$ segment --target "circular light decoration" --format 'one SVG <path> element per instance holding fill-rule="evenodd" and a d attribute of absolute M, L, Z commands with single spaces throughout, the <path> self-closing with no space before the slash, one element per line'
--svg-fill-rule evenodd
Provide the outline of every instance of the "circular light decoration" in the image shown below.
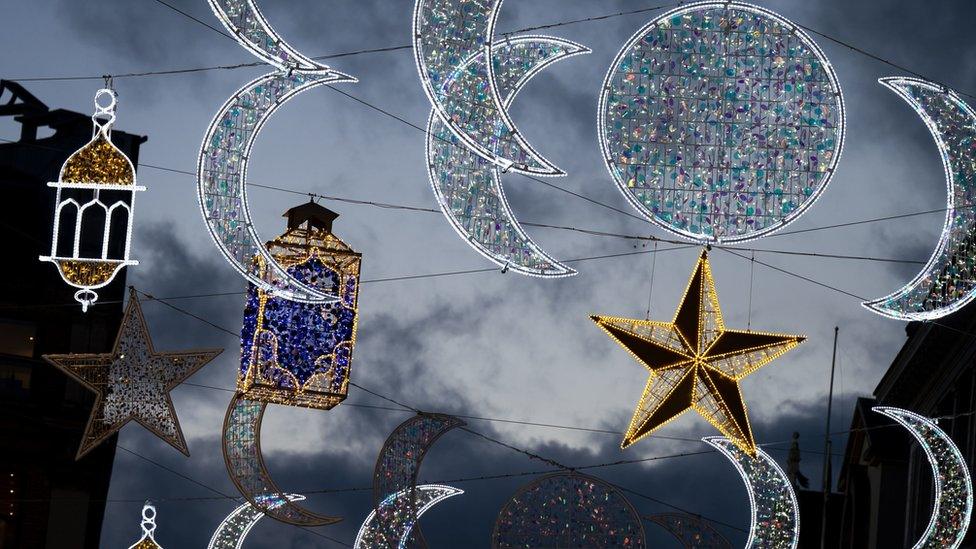
<path fill-rule="evenodd" d="M 442 211 L 458 234 L 473 248 L 485 257 L 499 265 L 525 275 L 543 277 L 561 277 L 577 274 L 574 270 L 560 263 L 545 252 L 525 233 L 508 204 L 501 182 L 501 169 L 473 152 L 453 134 L 434 109 L 428 121 L 427 157 L 430 182 Z M 520 90 L 534 76 L 553 63 L 588 52 L 583 46 L 568 41 L 547 37 L 527 36 L 497 42 L 491 50 L 496 81 L 504 108 L 508 108 Z M 485 72 L 485 51 L 478 50 L 448 78 L 448 83 L 470 71 Z"/>
<path fill-rule="evenodd" d="M 141 525 L 143 533 L 139 541 L 130 546 L 129 549 L 162 549 L 162 547 L 156 542 L 154 538 L 156 511 L 155 507 L 147 501 L 142 510 L 142 518 Z"/>
<path fill-rule="evenodd" d="M 647 519 L 660 525 L 670 533 L 687 549 L 732 549 L 731 542 L 701 517 L 682 513 L 664 513 L 645 517 Z"/>
<path fill-rule="evenodd" d="M 208 545 L 208 549 L 242 549 L 245 540 L 250 530 L 266 515 L 263 511 L 253 506 L 249 503 L 245 503 L 237 508 L 223 520 L 214 533 Z M 279 507 L 287 501 L 300 501 L 305 499 L 303 495 L 288 494 L 285 499 L 278 500 L 272 499 L 269 505 L 273 508 Z"/>
<path fill-rule="evenodd" d="M 766 9 L 739 2 L 701 2 L 677 8 L 651 21 L 627 42 L 612 64 L 603 86 L 598 111 L 601 148 L 610 174 L 629 202 L 652 222 L 684 238 L 707 243 L 736 243 L 758 238 L 779 229 L 796 219 L 825 191 L 841 155 L 844 139 L 844 104 L 838 80 L 826 57 L 813 40 L 793 23 Z"/>
<path fill-rule="evenodd" d="M 758 447 L 754 457 L 740 449 L 736 443 L 724 437 L 708 437 L 701 439 L 715 448 L 733 463 L 745 483 L 750 503 L 750 530 L 745 549 L 772 548 L 796 549 L 799 541 L 800 521 L 796 496 L 791 483 L 783 471 L 773 458 Z"/>
<path fill-rule="evenodd" d="M 464 145 L 480 157 L 507 170 L 542 176 L 560 176 L 566 174 L 535 151 L 518 130 L 509 115 L 499 86 L 498 69 L 493 63 L 470 64 L 478 55 L 494 60 L 492 42 L 502 0 L 416 0 L 413 25 L 415 58 L 423 87 L 437 116 Z"/>
<path fill-rule="evenodd" d="M 645 535 L 641 519 L 632 505 L 618 489 L 595 477 L 574 472 L 551 474 L 538 479 L 521 488 L 503 507 L 496 520 L 492 536 L 492 548 L 559 547 L 618 547 L 639 549 L 645 547 Z"/>
<path fill-rule="evenodd" d="M 881 78 L 880 83 L 895 93 L 913 107 L 925 123 L 935 141 L 943 160 L 947 190 L 946 218 L 938 245 L 926 265 L 912 281 L 888 296 L 863 303 L 865 307 L 878 314 L 898 320 L 932 320 L 941 318 L 969 304 L 976 296 L 976 210 L 973 206 L 976 201 L 976 111 L 954 92 L 934 83 L 912 78 Z"/>
<path fill-rule="evenodd" d="M 199 204 L 211 236 L 221 253 L 236 270 L 251 283 L 279 297 L 299 302 L 320 303 L 337 301 L 339 288 L 324 290 L 310 286 L 298 280 L 279 264 L 264 245 L 253 224 L 247 201 L 247 169 L 253 145 L 262 128 L 278 108 L 303 91 L 322 85 L 354 82 L 358 80 L 297 54 L 274 34 L 252 0 L 211 0 L 211 5 L 221 21 L 241 45 L 278 69 L 249 83 L 235 93 L 218 112 L 208 129 L 202 144 L 198 164 L 198 192 Z M 252 258 L 259 254 L 267 267 L 265 276 L 258 272 Z"/>
<path fill-rule="evenodd" d="M 955 549 L 961 546 L 968 530 L 973 509 L 973 490 L 971 478 L 965 459 L 959 449 L 951 439 L 933 420 L 902 409 L 890 407 L 873 407 L 873 411 L 886 415 L 907 429 L 922 447 L 932 468 L 935 490 L 932 516 L 923 535 L 914 546 L 914 549 L 944 548 Z"/>
<path fill-rule="evenodd" d="M 138 265 L 138 261 L 130 259 L 130 248 L 136 192 L 146 191 L 146 187 L 137 185 L 135 168 L 129 158 L 112 143 L 111 131 L 116 118 L 117 95 L 112 89 L 101 89 L 94 95 L 95 112 L 92 117 L 94 128 L 92 139 L 67 159 L 63 165 L 57 182 L 48 183 L 56 192 L 51 251 L 50 256 L 41 256 L 38 260 L 55 263 L 65 283 L 80 289 L 74 295 L 85 313 L 98 298 L 96 290 L 109 284 L 123 267 Z M 82 234 L 100 235 L 101 246 L 86 253 L 82 248 Z M 62 227 L 63 220 L 68 227 Z"/>
<path fill-rule="evenodd" d="M 404 549 L 415 546 L 410 544 L 411 540 L 411 533 L 418 519 L 428 510 L 445 499 L 465 493 L 462 490 L 442 485 L 417 485 L 414 490 L 406 490 L 392 494 L 379 504 L 379 513 L 374 508 L 363 523 L 356 537 L 354 544 L 354 549 Z M 410 505 L 416 507 L 416 517 L 412 518 L 402 513 L 398 514 L 389 512 L 393 509 L 402 509 L 406 507 L 397 502 L 404 498 L 408 498 L 414 500 Z M 378 514 L 390 515 L 398 527 L 398 534 L 391 538 L 386 535 L 393 532 L 392 528 L 381 526 L 376 519 Z"/>
<path fill-rule="evenodd" d="M 224 420 L 222 441 L 225 464 L 232 481 L 249 504 L 264 514 L 284 523 L 306 527 L 330 525 L 342 521 L 340 517 L 322 515 L 311 512 L 286 497 L 273 480 L 265 464 L 260 443 L 261 424 L 267 403 L 246 400 L 238 392 L 231 400 Z"/>
<path fill-rule="evenodd" d="M 418 492 L 417 480 L 422 462 L 431 446 L 444 434 L 452 429 L 466 425 L 459 419 L 448 415 L 421 413 L 399 424 L 388 437 L 379 453 L 374 470 L 373 483 L 373 495 L 376 520 L 373 527 L 383 540 L 404 540 L 412 549 L 427 547 L 420 528 L 411 528 L 409 532 L 404 531 L 404 524 L 415 524 L 421 512 L 421 496 Z M 402 495 L 391 498 L 395 494 Z"/>

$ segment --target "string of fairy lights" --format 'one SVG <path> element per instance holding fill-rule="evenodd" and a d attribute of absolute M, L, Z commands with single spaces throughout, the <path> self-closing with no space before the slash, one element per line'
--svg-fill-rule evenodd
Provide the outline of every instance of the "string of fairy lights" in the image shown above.
<path fill-rule="evenodd" d="M 755 259 L 755 253 L 763 253 L 864 261 L 913 264 L 922 264 L 922 261 L 797 251 L 738 248 L 739 251 L 752 252 L 752 258 L 729 248 L 716 246 L 723 251 L 773 270 L 860 300 L 864 300 L 855 294 L 797 273 Z M 577 232 L 594 236 L 616 238 L 640 242 L 654 242 L 655 250 L 576 258 L 575 262 L 649 254 L 673 250 L 698 247 L 681 241 L 662 239 L 651 236 L 628 235 L 567 226 L 550 225 L 539 223 L 524 223 L 529 226 Z M 642 459 L 573 467 L 467 428 L 462 429 L 487 441 L 523 454 L 529 458 L 541 461 L 560 470 L 575 471 L 703 454 L 708 452 L 691 452 Z M 265 185 L 252 185 L 259 188 L 304 195 L 315 198 L 383 208 L 426 213 L 440 213 L 435 209 L 326 196 Z M 238 333 L 228 330 L 201 316 L 171 304 L 169 300 L 236 295 L 241 292 L 227 292 L 158 298 L 140 291 L 150 301 L 157 301 L 168 307 L 236 337 Z M 399 281 L 489 272 L 497 272 L 498 268 L 489 268 L 393 277 L 362 281 L 368 283 Z M 647 221 L 631 213 L 565 188 L 531 176 L 525 177 L 593 204 L 642 221 Z M 120 446 L 122 450 L 141 458 L 152 464 L 221 495 L 211 500 L 238 499 L 133 451 Z M 822 227 L 779 233 L 780 236 L 901 218 L 946 211 L 942 209 L 839 224 L 828 227 Z M 529 28 L 524 30 L 533 30 L 599 20 L 662 9 L 670 6 L 657 6 L 648 8 Z M 250 63 L 239 65 L 127 74 L 116 77 L 140 77 L 158 75 L 187 73 L 261 65 L 263 63 Z M 400 408 L 385 407 L 363 404 L 347 404 L 367 408 L 406 412 L 419 410 L 356 384 L 352 384 L 361 390 L 394 404 Z M 427 130 L 395 114 L 343 91 L 329 87 L 334 91 L 427 134 Z M 913 74 L 917 73 L 849 44 L 807 27 L 802 27 L 812 32 L 861 54 Z M 516 423 L 545 427 L 610 433 L 612 431 L 470 416 L 459 416 L 478 420 Z M 163 0 L 153 0 L 187 18 L 225 36 L 229 35 Z M 443 482 L 460 482 L 517 476 L 536 475 L 553 470 L 455 479 Z M 683 512 L 689 511 L 625 487 L 612 485 L 620 490 Z M 396 46 L 320 57 L 327 58 L 407 49 L 411 46 Z M 15 80 L 23 82 L 90 79 L 95 77 L 41 77 Z M 307 532 L 348 547 L 347 543 L 305 528 Z M 706 517 L 700 518 L 741 531 L 737 526 Z M 193 174 L 189 172 L 157 166 L 143 166 L 170 172 Z M 657 243 L 668 243 L 676 246 L 662 250 L 657 248 Z M 333 489 L 334 492 L 368 490 L 368 488 Z M 941 419 L 961 417 L 975 413 L 969 412 L 946 417 Z M 938 322 L 931 323 L 965 333 L 965 332 Z M 198 387 L 219 390 L 227 389 L 191 384 Z M 328 492 L 312 490 L 305 493 L 323 493 Z M 960 93 L 975 98 L 972 94 Z"/>

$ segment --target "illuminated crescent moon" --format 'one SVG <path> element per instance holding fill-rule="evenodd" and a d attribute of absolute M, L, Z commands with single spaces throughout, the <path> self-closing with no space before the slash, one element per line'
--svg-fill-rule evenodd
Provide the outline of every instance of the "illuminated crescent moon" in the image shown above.
<path fill-rule="evenodd" d="M 260 444 L 260 430 L 266 404 L 242 398 L 240 394 L 235 394 L 231 401 L 224 421 L 222 442 L 225 462 L 230 477 L 240 492 L 251 505 L 270 517 L 285 523 L 306 527 L 322 526 L 341 522 L 341 518 L 313 513 L 286 498 L 270 476 L 264 461 Z"/>
<path fill-rule="evenodd" d="M 963 455 L 948 435 L 930 419 L 908 411 L 891 407 L 873 407 L 873 411 L 886 415 L 906 428 L 922 447 L 932 468 L 935 487 L 935 497 L 932 516 L 924 534 L 914 546 L 915 549 L 934 547 L 956 549 L 962 544 L 969 526 L 973 508 L 973 490 L 970 474 Z"/>
<path fill-rule="evenodd" d="M 374 470 L 373 483 L 374 506 L 378 513 L 377 528 L 389 539 L 399 539 L 402 522 L 415 522 L 419 516 L 419 497 L 414 490 L 423 460 L 430 447 L 444 434 L 452 429 L 466 425 L 459 419 L 449 415 L 421 413 L 399 424 L 389 436 L 380 450 Z M 427 547 L 420 528 L 413 528 L 408 536 L 411 548 Z M 415 498 L 395 497 L 392 503 L 384 504 L 391 496 L 402 492 L 413 493 Z"/>
<path fill-rule="evenodd" d="M 382 527 L 375 520 L 378 512 L 374 508 L 363 523 L 356 537 L 354 544 L 354 549 L 376 549 L 380 548 L 405 549 L 410 541 L 410 534 L 417 520 L 410 521 L 398 516 L 398 527 L 399 531 L 395 537 L 387 538 Z M 417 509 L 416 514 L 416 519 L 420 518 L 426 511 L 445 499 L 465 493 L 462 490 L 442 485 L 418 485 L 415 490 L 414 503 Z M 406 490 L 389 495 L 380 505 L 381 512 L 387 509 L 399 508 L 398 500 L 408 495 L 411 490 Z"/>
<path fill-rule="evenodd" d="M 272 73 L 261 77 L 244 86 L 225 103 L 212 122 L 204 139 L 198 163 L 198 196 L 201 209 L 212 239 L 229 263 L 252 284 L 285 299 L 308 303 L 336 302 L 338 292 L 326 293 L 302 283 L 284 269 L 272 256 L 255 230 L 247 202 L 247 169 L 253 144 L 263 126 L 275 111 L 292 97 L 313 87 L 343 82 L 356 82 L 354 78 L 337 72 L 307 73 L 295 71 L 288 73 Z M 259 254 L 272 269 L 268 271 L 270 278 L 260 277 L 252 259 Z M 282 280 L 276 284 L 270 280 Z"/>
<path fill-rule="evenodd" d="M 207 0 L 213 11 L 226 28 L 234 34 L 240 44 L 264 61 L 284 71 L 297 70 L 309 73 L 328 73 L 332 71 L 329 67 L 319 63 L 302 54 L 285 42 L 271 26 L 253 0 Z"/>
<path fill-rule="evenodd" d="M 500 168 L 468 149 L 439 117 L 435 108 L 431 113 L 428 124 L 427 154 L 429 179 L 442 211 L 458 234 L 478 252 L 498 265 L 529 276 L 560 277 L 575 275 L 576 271 L 558 262 L 532 241 L 519 224 L 506 199 L 500 180 Z M 516 95 L 529 80 L 549 65 L 576 55 L 590 53 L 587 48 L 569 41 L 547 37 L 527 36 L 496 43 L 492 50 L 497 84 L 504 109 L 509 108 Z M 454 75 L 466 74 L 470 67 L 484 67 L 484 50 L 476 52 L 459 66 Z M 445 86 L 451 87 L 453 76 L 448 78 Z"/>
<path fill-rule="evenodd" d="M 416 0 L 413 24 L 415 58 L 423 87 L 437 115 L 456 137 L 480 157 L 507 170 L 542 176 L 561 176 L 565 174 L 533 149 L 519 132 L 508 113 L 497 83 L 496 67 L 491 63 L 484 63 L 462 69 L 466 61 L 479 54 L 490 58 L 495 27 L 502 0 L 486 0 L 475 2 L 456 0 Z"/>
<path fill-rule="evenodd" d="M 224 519 L 214 533 L 208 545 L 208 549 L 241 549 L 249 531 L 266 515 L 263 511 L 254 507 L 249 503 L 245 503 L 237 508 Z M 290 494 L 286 496 L 288 501 L 300 501 L 305 499 L 303 495 Z M 279 500 L 271 504 L 274 508 L 281 506 L 287 500 Z"/>
<path fill-rule="evenodd" d="M 954 92 L 936 84 L 915 78 L 880 78 L 880 83 L 893 91 L 913 107 L 925 123 L 936 143 L 944 164 L 948 196 L 945 222 L 939 242 L 927 264 L 913 280 L 897 291 L 885 297 L 863 303 L 866 308 L 887 317 L 900 320 L 931 320 L 943 317 L 963 307 L 976 298 L 976 210 L 972 207 L 976 197 L 976 112 Z"/>
<path fill-rule="evenodd" d="M 739 449 L 736 444 L 724 437 L 707 437 L 702 440 L 715 448 L 733 463 L 745 483 L 749 497 L 751 524 L 746 548 L 774 547 L 795 549 L 798 545 L 800 521 L 796 496 L 791 484 L 783 471 L 773 459 L 759 447 L 755 458 Z"/>
<path fill-rule="evenodd" d="M 705 547 L 715 549 L 732 549 L 732 545 L 726 538 L 703 519 L 697 516 L 681 513 L 663 513 L 645 517 L 647 519 L 660 525 L 670 533 L 687 549 L 693 549 Z"/>

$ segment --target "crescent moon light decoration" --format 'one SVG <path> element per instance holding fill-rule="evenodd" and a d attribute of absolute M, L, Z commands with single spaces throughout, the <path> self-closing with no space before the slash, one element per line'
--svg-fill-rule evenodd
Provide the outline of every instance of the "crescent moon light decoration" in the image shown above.
<path fill-rule="evenodd" d="M 633 506 L 617 488 L 597 478 L 576 472 L 545 475 L 520 488 L 501 510 L 495 522 L 492 537 L 492 548 L 583 547 L 622 547 L 632 549 L 643 549 L 646 545 L 644 528 L 640 518 Z"/>
<path fill-rule="evenodd" d="M 434 108 L 428 121 L 427 156 L 430 182 L 442 211 L 458 234 L 477 251 L 498 265 L 529 276 L 558 277 L 574 275 L 575 271 L 553 259 L 528 237 L 518 222 L 507 201 L 501 183 L 501 169 L 469 149 L 442 120 Z M 502 108 L 507 109 L 524 85 L 543 69 L 556 62 L 591 51 L 581 45 L 565 40 L 536 36 L 526 36 L 497 42 L 491 49 L 495 81 L 502 100 Z M 463 62 L 452 75 L 445 78 L 445 87 L 452 87 L 456 78 L 472 71 L 486 72 L 485 51 L 479 49 Z"/>
<path fill-rule="evenodd" d="M 935 497 L 932 516 L 924 534 L 915 545 L 913 549 L 958 548 L 962 543 L 968 530 L 973 508 L 973 490 L 970 474 L 963 455 L 951 439 L 933 420 L 902 409 L 890 407 L 873 407 L 874 411 L 889 417 L 907 429 L 923 448 L 932 467 L 935 487 Z"/>
<path fill-rule="evenodd" d="M 249 503 L 245 503 L 237 508 L 222 521 L 209 542 L 208 549 L 241 549 L 249 532 L 265 515 L 263 511 L 254 507 Z M 285 499 L 274 501 L 270 505 L 276 508 L 281 506 L 286 501 L 300 501 L 305 499 L 303 495 L 289 494 Z"/>
<path fill-rule="evenodd" d="M 506 110 L 493 63 L 481 63 L 477 70 L 461 70 L 475 56 L 494 59 L 492 41 L 502 0 L 416 0 L 413 25 L 415 57 L 423 88 L 439 118 L 461 142 L 480 157 L 505 169 L 540 176 L 560 176 L 565 174 L 536 152 L 519 132 Z"/>
<path fill-rule="evenodd" d="M 757 446 L 756 458 L 742 451 L 735 443 L 724 437 L 708 437 L 701 439 L 715 448 L 733 463 L 745 483 L 749 497 L 751 524 L 746 549 L 771 547 L 795 549 L 798 545 L 800 521 L 796 496 L 792 486 L 786 475 L 774 459 Z"/>
<path fill-rule="evenodd" d="M 726 538 L 703 519 L 697 516 L 681 513 L 663 513 L 645 517 L 647 519 L 660 525 L 670 533 L 687 549 L 732 549 L 732 545 Z"/>
<path fill-rule="evenodd" d="M 703 243 L 735 243 L 755 239 L 779 229 L 798 218 L 826 189 L 840 157 L 844 140 L 844 104 L 838 80 L 826 57 L 813 40 L 794 24 L 769 10 L 740 2 L 712 1 L 685 5 L 659 16 L 638 31 L 621 50 L 608 71 L 600 99 L 598 128 L 602 150 L 609 173 L 628 201 L 648 219 L 676 235 Z"/>
<path fill-rule="evenodd" d="M 299 526 L 310 527 L 328 525 L 340 522 L 342 518 L 312 513 L 287 498 L 277 486 L 269 474 L 261 452 L 260 439 L 261 422 L 267 405 L 261 402 L 246 400 L 238 393 L 232 398 L 224 421 L 222 442 L 225 462 L 230 477 L 240 492 L 255 509 L 279 521 Z"/>
<path fill-rule="evenodd" d="M 407 521 L 403 515 L 394 515 L 400 532 L 397 537 L 387 538 L 385 534 L 390 530 L 378 524 L 376 520 L 377 510 L 371 511 L 359 530 L 354 543 L 354 549 L 378 549 L 382 548 L 399 549 L 406 549 L 411 538 L 411 533 L 416 521 L 428 510 L 445 499 L 465 493 L 462 490 L 442 485 L 418 485 L 415 490 L 406 490 L 392 494 L 385 499 L 379 506 L 381 514 L 388 509 L 405 508 L 398 504 L 398 500 L 408 496 L 413 492 L 414 502 L 409 505 L 416 507 L 416 519 Z"/>
<path fill-rule="evenodd" d="M 918 78 L 880 78 L 880 83 L 891 90 L 913 107 L 925 123 L 936 143 L 944 164 L 948 196 L 945 222 L 939 242 L 927 264 L 913 280 L 897 291 L 885 297 L 863 303 L 869 310 L 887 317 L 900 320 L 931 320 L 943 317 L 963 307 L 976 298 L 976 212 L 973 207 L 976 196 L 976 112 L 954 92 Z"/>
<path fill-rule="evenodd" d="M 413 549 L 425 548 L 427 545 L 419 528 L 412 528 L 408 534 L 404 530 L 404 524 L 415 524 L 420 514 L 420 496 L 415 489 L 420 468 L 428 450 L 441 436 L 452 429 L 466 425 L 460 419 L 446 415 L 421 413 L 403 422 L 389 435 L 378 456 L 374 471 L 373 484 L 374 506 L 377 513 L 377 520 L 374 527 L 378 531 L 377 535 L 387 540 L 402 540 L 403 546 Z M 411 497 L 396 496 L 390 501 L 391 496 L 402 493 L 411 495 Z"/>
<path fill-rule="evenodd" d="M 278 38 L 252 0 L 210 0 L 210 4 L 222 22 L 243 46 L 278 69 L 249 83 L 235 93 L 218 112 L 208 129 L 202 144 L 198 164 L 198 195 L 200 207 L 212 238 L 220 251 L 236 271 L 253 284 L 280 297 L 299 302 L 316 303 L 335 302 L 338 290 L 325 292 L 300 282 L 275 261 L 254 228 L 248 206 L 246 187 L 248 162 L 255 139 L 275 111 L 291 98 L 311 88 L 328 84 L 356 82 L 355 78 L 333 70 L 297 53 Z M 252 259 L 256 254 L 261 256 L 278 282 L 274 282 L 254 271 Z"/>

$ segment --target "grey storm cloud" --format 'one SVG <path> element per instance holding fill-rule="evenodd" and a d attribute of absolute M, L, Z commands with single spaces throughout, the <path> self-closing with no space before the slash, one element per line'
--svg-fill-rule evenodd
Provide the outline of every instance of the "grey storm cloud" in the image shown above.
<path fill-rule="evenodd" d="M 650 296 L 652 318 L 670 319 L 699 250 L 693 248 L 659 253 L 652 287 L 650 254 L 574 263 L 580 276 L 551 282 L 495 272 L 364 284 L 352 381 L 423 410 L 622 431 L 646 381 L 647 371 L 591 324 L 590 313 L 643 317 Z M 218 293 L 230 295 L 175 300 L 171 303 L 232 333 L 227 333 L 157 303 L 146 302 L 146 313 L 159 349 L 221 346 L 227 350 L 173 394 L 192 455 L 188 460 L 135 425 L 123 429 L 119 445 L 215 489 L 218 494 L 123 450 L 115 462 L 102 546 L 126 547 L 138 537 L 139 510 L 146 497 L 159 501 L 158 539 L 164 547 L 203 547 L 221 519 L 237 505 L 220 450 L 220 429 L 238 368 L 243 282 L 217 254 L 200 218 L 193 176 L 148 166 L 193 172 L 205 129 L 226 97 L 268 68 L 254 67 L 142 78 L 118 78 L 120 129 L 150 136 L 141 153 L 140 181 L 149 187 L 137 206 L 133 255 L 142 263 L 128 271 L 129 282 L 159 298 Z M 742 384 L 757 440 L 783 463 L 791 434 L 800 431 L 805 475 L 819 479 L 832 330 L 842 327 L 834 425 L 848 425 L 855 396 L 869 395 L 904 340 L 904 326 L 866 313 L 855 299 L 717 250 L 711 256 L 727 325 L 806 334 L 810 339 L 798 349 L 748 377 Z M 296 190 L 291 194 L 254 188 L 249 191 L 256 224 L 265 238 L 282 231 L 281 213 L 311 193 L 436 208 L 427 180 L 422 133 L 332 90 L 320 89 L 299 96 L 275 115 L 257 141 L 249 174 L 253 182 Z M 244 48 L 153 0 L 40 0 L 5 4 L 4 52 L 31 52 L 5 56 L 0 77 L 100 75 L 253 62 Z M 848 110 L 848 143 L 831 187 L 791 231 L 944 207 L 946 194 L 940 158 L 923 124 L 907 105 L 875 82 L 880 77 L 905 73 L 815 35 L 840 75 Z M 635 215 L 604 169 L 596 136 L 596 102 L 604 75 L 619 47 L 658 11 L 570 25 L 542 31 L 584 44 L 594 52 L 557 64 L 530 82 L 512 108 L 513 118 L 537 149 L 571 175 L 547 181 Z M 344 405 L 328 412 L 271 407 L 262 436 L 268 465 L 284 490 L 309 492 L 309 507 L 345 517 L 343 524 L 315 530 L 349 544 L 371 505 L 369 491 L 320 492 L 369 486 L 376 454 L 387 434 L 410 414 Z M 976 46 L 970 28 L 976 4 L 963 0 L 934 3 L 771 0 L 758 2 L 785 16 L 965 91 L 976 93 Z M 442 216 L 324 201 L 341 214 L 335 230 L 364 256 L 364 280 L 490 267 L 457 236 Z M 406 0 L 259 1 L 284 38 L 312 56 L 410 44 L 413 2 Z M 715 452 L 588 471 L 649 497 L 629 496 L 643 515 L 670 510 L 661 501 L 743 528 L 748 524 L 748 499 L 735 470 Z M 689 413 L 659 434 L 622 453 L 617 435 L 470 420 L 476 431 L 572 466 L 704 451 L 698 438 L 715 433 L 708 424 Z M 768 238 L 753 244 L 758 248 L 924 260 L 935 244 L 943 216 L 932 215 Z M 338 88 L 420 126 L 430 113 L 409 49 L 334 58 L 331 65 L 361 80 Z M 485 547 L 498 509 L 530 476 L 457 483 L 467 494 L 443 502 L 420 521 L 432 547 Z M 650 224 L 509 173 L 503 183 L 515 212 L 527 221 L 627 234 L 667 236 Z M 443 437 L 431 451 L 420 477 L 432 481 L 546 470 L 546 464 L 457 430 Z M 882 296 L 912 278 L 919 265 L 759 254 L 756 259 L 864 297 Z M 633 0 L 506 0 L 498 26 L 503 31 L 638 9 L 658 4 Z M 534 239 L 558 257 L 566 259 L 652 250 L 633 241 L 527 226 Z M 29 89 L 52 107 L 88 112 L 99 80 L 26 82 Z M 266 520 L 252 532 L 248 547 L 309 548 L 335 545 L 308 532 Z M 205 0 L 167 0 L 175 7 L 220 29 Z M 651 547 L 677 547 L 656 525 L 645 523 Z M 348 403 L 390 407 L 388 403 L 353 387 Z M 742 531 L 722 526 L 735 545 L 745 541 Z M 15 128 L 3 126 L 0 136 L 16 138 Z"/>

